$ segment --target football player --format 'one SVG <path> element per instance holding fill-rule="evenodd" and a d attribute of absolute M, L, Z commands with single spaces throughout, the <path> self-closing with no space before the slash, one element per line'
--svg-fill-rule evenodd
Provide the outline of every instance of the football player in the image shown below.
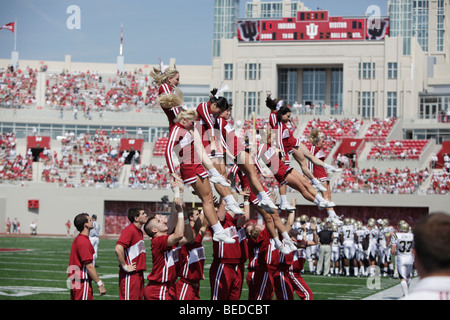
<path fill-rule="evenodd" d="M 343 245 L 344 253 L 344 267 L 346 276 L 350 276 L 350 263 L 353 267 L 355 277 L 358 273 L 358 270 L 355 257 L 356 250 L 355 241 L 356 236 L 355 235 L 355 231 L 354 226 L 350 218 L 344 218 L 344 224 L 341 229 L 341 233 L 340 237 Z"/>
<path fill-rule="evenodd" d="M 409 288 L 414 261 L 412 250 L 414 237 L 410 231 L 410 227 L 408 223 L 401 221 L 398 225 L 398 232 L 394 233 L 391 239 L 392 244 L 391 249 L 391 253 L 396 256 L 396 263 L 398 271 L 399 276 L 401 280 L 401 285 L 404 295 L 404 296 L 408 295 Z"/>

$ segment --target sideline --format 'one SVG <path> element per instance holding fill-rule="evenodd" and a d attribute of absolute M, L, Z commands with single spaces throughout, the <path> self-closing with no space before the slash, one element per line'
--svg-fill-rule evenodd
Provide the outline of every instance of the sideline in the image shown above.
<path fill-rule="evenodd" d="M 403 296 L 403 292 L 401 288 L 400 281 L 400 279 L 394 279 L 399 282 L 398 283 L 398 284 L 392 287 L 374 294 L 363 299 L 364 300 L 397 300 L 402 298 Z M 412 291 L 417 283 L 419 279 L 419 277 L 414 277 L 411 282 L 410 285 L 409 291 Z"/>

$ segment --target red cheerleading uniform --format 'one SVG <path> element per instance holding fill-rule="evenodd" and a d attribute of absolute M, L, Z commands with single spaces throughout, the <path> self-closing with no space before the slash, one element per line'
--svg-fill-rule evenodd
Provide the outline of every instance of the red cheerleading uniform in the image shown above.
<path fill-rule="evenodd" d="M 243 276 L 241 274 L 242 269 L 239 265 L 242 263 L 241 258 L 241 242 L 246 239 L 242 236 L 246 234 L 238 232 L 236 225 L 237 220 L 227 213 L 226 214 L 225 220 L 221 221 L 224 231 L 228 233 L 228 235 L 236 240 L 234 244 L 228 244 L 221 241 L 213 241 L 213 260 L 210 269 L 211 300 L 239 300 L 242 288 L 242 280 Z"/>
<path fill-rule="evenodd" d="M 287 255 L 280 253 L 280 259 L 279 264 L 274 276 L 275 292 L 277 300 L 294 300 L 294 292 L 292 284 L 289 277 L 289 270 L 292 265 L 293 261 L 293 257 L 294 253 L 292 252 Z"/>
<path fill-rule="evenodd" d="M 142 230 L 137 227 L 133 224 L 129 224 L 122 232 L 117 242 L 120 245 L 124 247 L 126 263 L 129 265 L 136 262 L 136 271 L 128 273 L 121 268 L 119 270 L 119 300 L 141 300 L 143 296 L 144 284 L 144 280 L 143 273 L 146 269 L 146 253 Z"/>
<path fill-rule="evenodd" d="M 178 276 L 177 271 L 177 265 L 179 257 L 179 252 L 180 248 L 175 245 L 170 247 L 167 246 L 167 240 L 170 235 L 163 235 L 152 239 L 151 243 L 152 259 L 153 266 L 152 271 L 147 277 L 148 283 L 144 291 L 144 296 L 145 300 L 175 300 L 175 282 Z"/>
<path fill-rule="evenodd" d="M 220 138 L 220 134 L 217 134 L 218 130 L 218 126 L 216 125 L 217 117 L 211 113 L 211 105 L 210 101 L 205 103 L 200 103 L 197 107 L 198 121 L 197 125 L 199 133 L 200 132 L 203 145 L 208 156 L 213 158 L 215 157 L 219 158 L 224 156 L 222 147 L 220 141 L 217 139 Z M 211 154 L 211 139 L 213 136 L 215 139 L 215 155 Z"/>
<path fill-rule="evenodd" d="M 278 266 L 280 257 L 279 252 L 275 247 L 275 243 L 268 231 L 266 227 L 265 229 L 261 231 L 255 243 L 260 243 L 257 261 L 257 266 L 254 275 L 253 283 L 255 284 L 254 295 L 252 295 L 252 299 L 257 300 L 272 300 L 274 292 L 274 275 Z M 250 293 L 249 298 L 250 300 Z"/>
<path fill-rule="evenodd" d="M 257 157 L 262 160 L 265 165 L 270 169 L 275 178 L 278 182 L 280 186 L 287 183 L 285 179 L 286 175 L 290 173 L 293 169 L 293 167 L 288 166 L 280 160 L 279 153 L 274 147 L 263 144 L 259 148 Z"/>
<path fill-rule="evenodd" d="M 93 289 L 91 284 L 92 280 L 89 275 L 86 268 L 86 264 L 92 263 L 95 252 L 88 236 L 80 234 L 73 240 L 69 261 L 68 275 L 71 280 L 71 287 L 70 294 L 71 300 L 93 300 Z"/>
<path fill-rule="evenodd" d="M 303 277 L 302 278 L 301 272 L 303 269 L 305 258 L 306 256 L 305 249 L 299 249 L 293 252 L 293 260 L 292 264 L 289 269 L 288 273 L 289 279 L 291 283 L 295 293 L 303 300 L 313 300 L 313 292 L 307 284 Z"/>
<path fill-rule="evenodd" d="M 234 128 L 231 123 L 227 122 L 224 118 L 219 117 L 217 120 L 217 127 L 221 135 L 220 138 L 223 146 L 232 154 L 235 159 L 241 152 L 245 150 L 245 146 L 242 143 L 239 137 L 237 137 L 235 133 Z"/>
<path fill-rule="evenodd" d="M 249 189 L 250 191 L 249 199 L 252 204 L 258 205 L 259 201 L 257 197 L 254 193 L 250 187 L 250 183 L 248 178 L 242 170 L 235 164 L 234 164 L 231 170 L 231 173 L 238 176 L 239 178 L 240 189 L 242 190 Z M 269 196 L 270 196 L 270 192 L 263 186 L 263 188 L 267 194 Z M 259 165 L 256 167 L 259 168 Z M 256 160 L 255 163 L 257 163 Z"/>
<path fill-rule="evenodd" d="M 176 284 L 176 294 L 177 300 L 199 300 L 200 298 L 199 294 L 200 282 L 204 277 L 203 273 L 205 258 L 205 251 L 202 242 L 202 235 L 199 234 L 193 243 L 184 245 L 181 250 L 180 255 L 183 256 L 183 264 L 181 267 L 181 273 L 180 278 Z"/>
<path fill-rule="evenodd" d="M 174 152 L 180 161 L 180 173 L 185 185 L 195 183 L 198 175 L 203 178 L 208 177 L 208 174 L 201 163 L 201 158 L 195 149 L 194 144 L 194 138 L 191 132 L 187 130 L 177 122 L 170 133 L 168 143 L 165 154 L 167 166 L 171 174 L 176 172 L 176 170 L 173 155 Z"/>
<path fill-rule="evenodd" d="M 327 173 L 325 168 L 314 165 L 311 161 L 308 161 L 308 165 L 309 169 L 317 179 L 321 181 L 321 182 L 326 181 L 330 181 L 330 180 Z M 317 158 L 322 161 L 325 161 L 326 155 L 323 151 L 315 146 L 311 146 L 309 152 L 310 150 L 311 154 Z"/>
<path fill-rule="evenodd" d="M 169 123 L 169 132 L 171 132 L 176 121 L 177 116 L 180 111 L 181 107 L 177 107 L 167 108 L 162 107 L 162 109 L 166 115 L 168 119 Z M 158 93 L 159 95 L 164 94 L 168 94 L 173 93 L 175 92 L 173 88 L 170 85 L 166 84 L 162 84 L 159 89 Z"/>

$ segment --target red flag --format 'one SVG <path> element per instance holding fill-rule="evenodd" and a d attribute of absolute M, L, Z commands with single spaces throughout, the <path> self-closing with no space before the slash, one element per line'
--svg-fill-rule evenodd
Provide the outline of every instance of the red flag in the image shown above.
<path fill-rule="evenodd" d="M 1 27 L 0 30 L 2 29 L 6 29 L 9 30 L 14 33 L 15 31 L 15 22 L 11 22 L 11 23 L 6 24 Z"/>

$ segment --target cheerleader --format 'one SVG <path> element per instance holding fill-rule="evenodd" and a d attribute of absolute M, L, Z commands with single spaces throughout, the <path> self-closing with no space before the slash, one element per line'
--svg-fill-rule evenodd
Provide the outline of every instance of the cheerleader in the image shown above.
<path fill-rule="evenodd" d="M 280 151 L 274 147 L 275 143 L 272 143 L 271 130 L 266 130 L 266 143 L 260 145 L 258 152 L 257 159 L 262 160 L 264 164 L 268 167 L 280 185 L 287 185 L 300 192 L 305 199 L 317 205 L 320 210 L 335 206 L 335 204 L 324 199 L 302 174 L 292 167 L 286 165 L 280 158 Z"/>
<path fill-rule="evenodd" d="M 270 97 L 269 93 L 266 100 L 266 105 L 271 111 L 269 118 L 269 122 L 271 130 L 277 130 L 278 126 L 277 116 L 277 112 L 283 103 L 283 101 L 275 101 L 277 103 L 272 103 L 273 101 Z M 279 192 L 280 196 L 280 210 L 292 211 L 296 209 L 290 205 L 287 199 L 287 185 L 278 185 Z M 287 153 L 283 159 L 286 165 L 290 164 L 289 157 Z"/>
<path fill-rule="evenodd" d="M 159 87 L 158 94 L 158 100 L 162 109 L 168 118 L 169 126 L 169 134 L 174 127 L 178 115 L 181 110 L 183 110 L 183 101 L 184 103 L 182 92 L 178 88 L 180 76 L 179 71 L 174 67 L 165 67 L 161 61 L 160 68 L 153 68 L 151 75 L 156 83 Z M 200 146 L 196 144 L 197 151 L 202 157 L 202 163 L 209 173 L 211 182 L 227 187 L 230 186 L 223 176 L 219 174 L 219 173 L 205 152 L 201 150 Z"/>
<path fill-rule="evenodd" d="M 226 176 L 226 169 L 224 159 L 224 154 L 223 147 L 220 141 L 220 133 L 215 126 L 217 118 L 219 114 L 230 107 L 226 98 L 219 96 L 219 93 L 227 88 L 223 88 L 219 91 L 214 88 L 210 93 L 210 100 L 204 103 L 200 103 L 197 108 L 198 120 L 196 123 L 196 128 L 200 135 L 203 146 L 208 157 L 212 162 L 217 171 L 225 178 Z M 215 188 L 226 204 L 226 209 L 236 214 L 243 214 L 243 213 L 231 192 L 230 188 L 224 187 L 218 184 L 214 186 Z M 219 135 L 219 139 L 215 138 Z"/>
<path fill-rule="evenodd" d="M 177 116 L 177 121 L 174 125 L 169 137 L 169 140 L 165 155 L 167 164 L 170 172 L 174 178 L 183 181 L 185 185 L 190 185 L 194 190 L 202 202 L 203 210 L 206 218 L 214 231 L 214 235 L 213 240 L 218 241 L 222 241 L 226 243 L 235 243 L 234 239 L 227 235 L 219 221 L 215 210 L 211 188 L 207 173 L 201 163 L 201 159 L 194 145 L 194 137 L 192 131 L 194 127 L 194 123 L 197 117 L 197 112 L 192 109 L 180 111 Z M 181 178 L 177 175 L 173 156 L 174 152 L 177 155 L 180 165 Z"/>
<path fill-rule="evenodd" d="M 326 156 L 322 149 L 323 149 L 324 145 L 324 136 L 318 129 L 313 129 L 309 135 L 309 139 L 312 145 L 309 150 L 311 154 L 323 162 L 325 160 Z M 321 192 L 326 200 L 331 201 L 330 180 L 326 171 L 323 167 L 318 166 L 314 165 L 310 160 L 309 163 L 309 169 L 313 174 L 322 184 L 326 189 L 326 191 Z M 330 220 L 338 225 L 342 225 L 342 221 L 338 217 L 333 208 L 327 208 L 328 216 Z"/>
<path fill-rule="evenodd" d="M 327 164 L 313 156 L 301 142 L 300 139 L 295 138 L 287 125 L 290 121 L 291 112 L 289 108 L 285 106 L 281 106 L 277 112 L 277 144 L 282 152 L 282 156 L 288 154 L 292 154 L 300 166 L 302 171 L 311 181 L 314 187 L 322 192 L 326 191 L 318 179 L 314 177 L 314 176 L 309 169 L 307 163 L 306 158 L 318 166 L 323 167 L 328 171 L 333 172 L 338 172 L 341 170 Z M 279 100 L 271 100 L 269 96 L 265 104 L 277 104 Z"/>

